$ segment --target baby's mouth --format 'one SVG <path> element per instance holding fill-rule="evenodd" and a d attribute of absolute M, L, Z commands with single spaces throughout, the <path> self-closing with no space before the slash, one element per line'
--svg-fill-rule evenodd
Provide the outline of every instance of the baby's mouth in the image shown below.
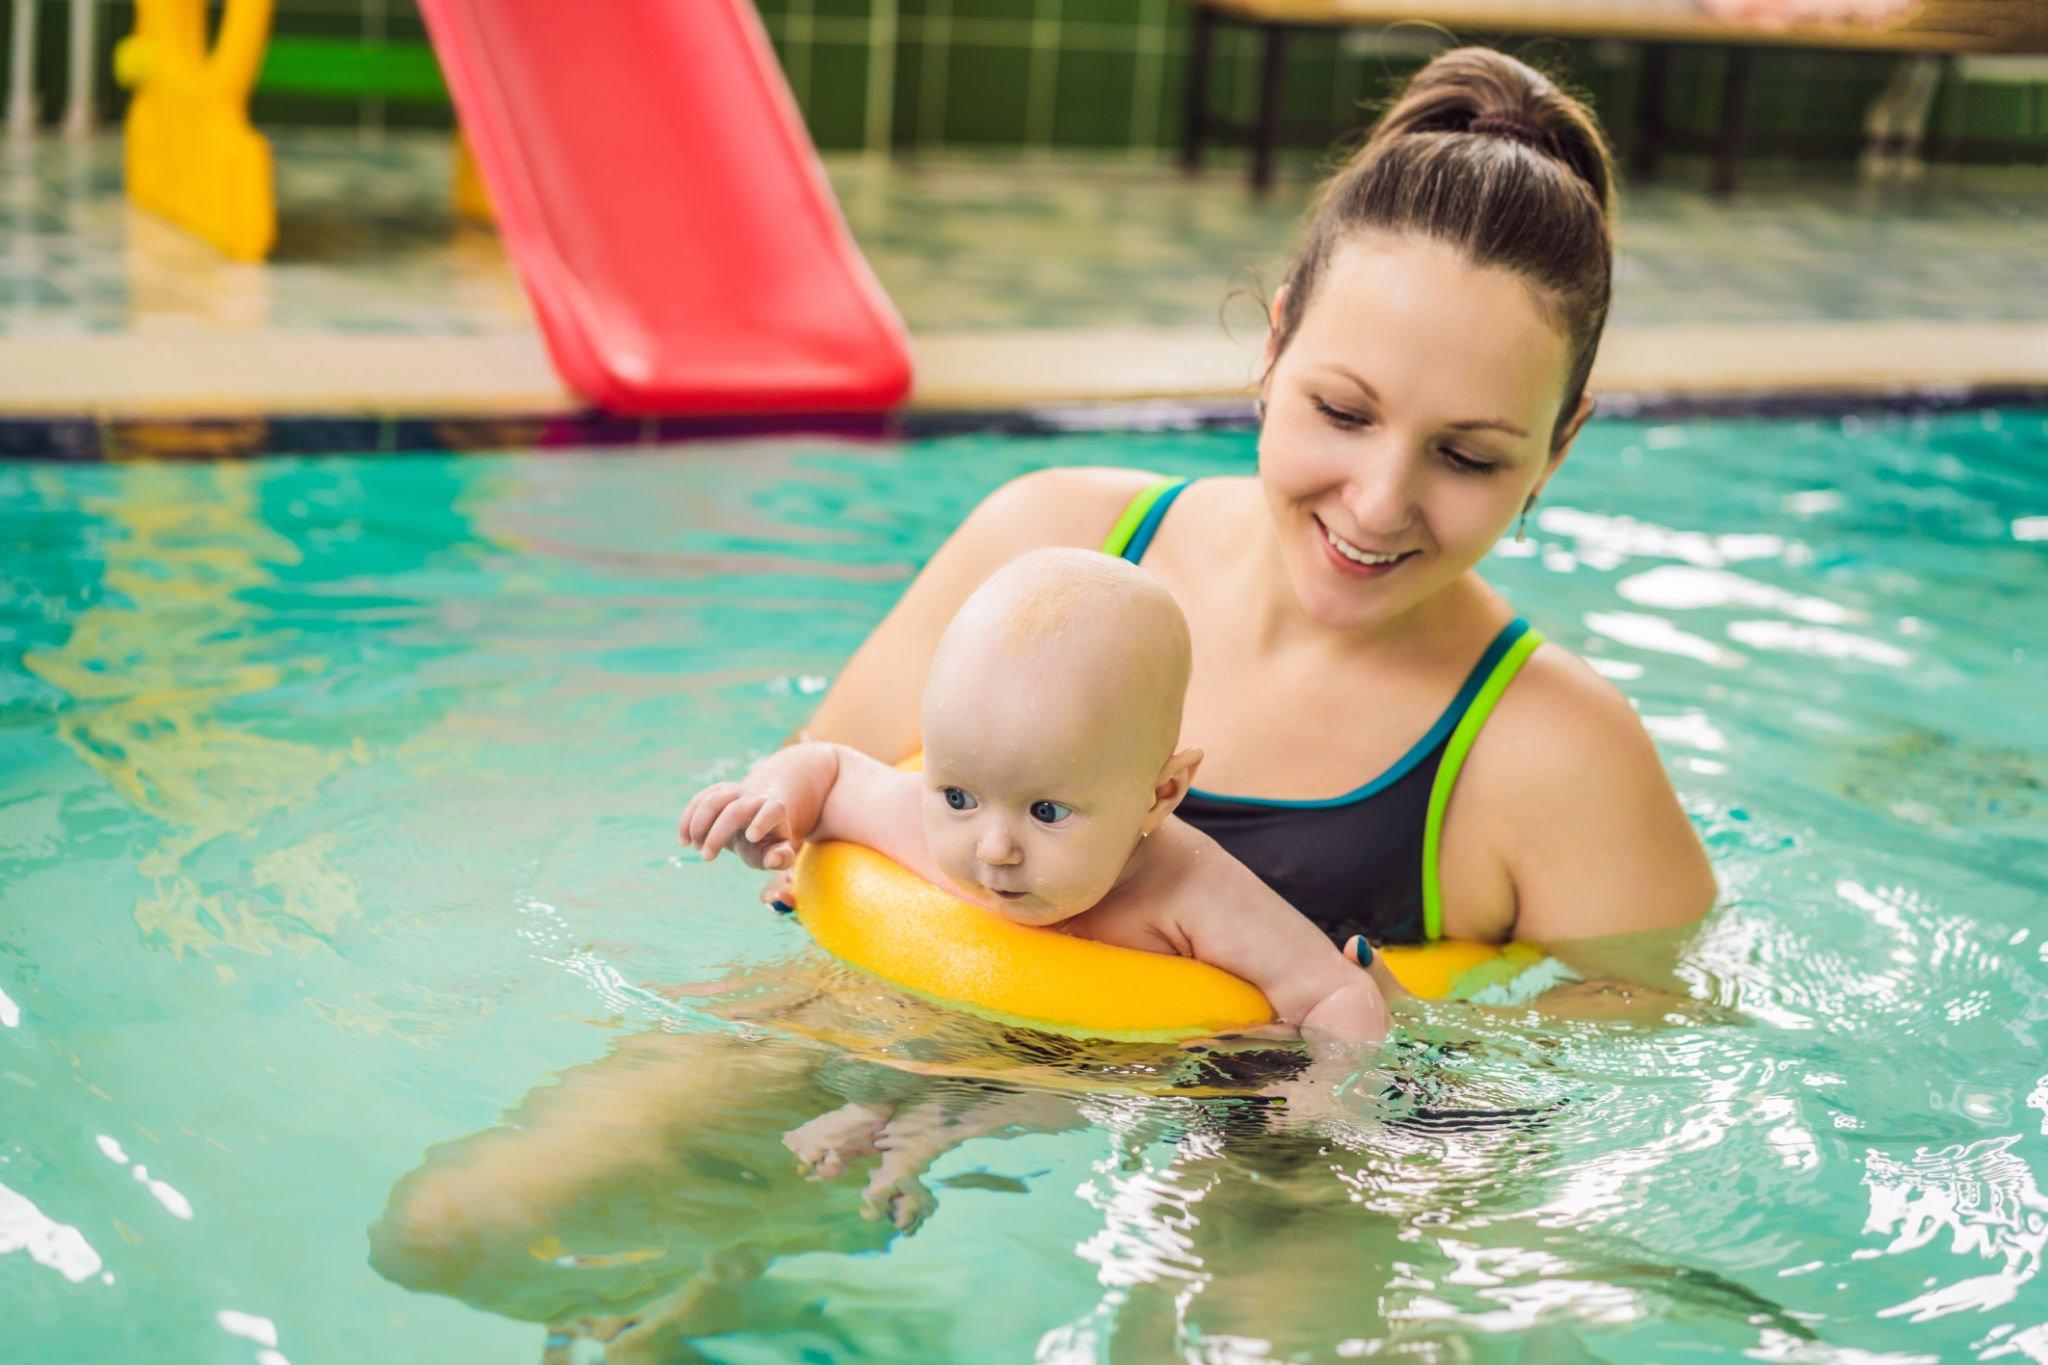
<path fill-rule="evenodd" d="M 1028 893 L 1020 891 L 1008 891 L 995 888 L 988 888 L 992 894 L 1009 901 L 1014 901 L 1024 899 Z"/>

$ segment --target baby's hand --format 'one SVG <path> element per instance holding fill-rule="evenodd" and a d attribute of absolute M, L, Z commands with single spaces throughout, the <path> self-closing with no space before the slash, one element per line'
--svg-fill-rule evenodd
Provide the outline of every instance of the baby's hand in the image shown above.
<path fill-rule="evenodd" d="M 797 846 L 814 837 L 840 773 L 837 746 L 820 743 L 802 743 L 781 749 L 758 762 L 743 781 L 717 783 L 696 794 L 684 811 L 678 831 L 683 842 L 702 850 L 707 862 L 730 845 L 751 868 L 785 872 L 795 864 Z"/>
<path fill-rule="evenodd" d="M 936 1199 L 916 1175 L 895 1168 L 886 1160 L 875 1172 L 862 1193 L 862 1217 L 871 1221 L 885 1219 L 906 1235 L 915 1232 L 936 1208 Z"/>
<path fill-rule="evenodd" d="M 679 821 L 680 840 L 701 850 L 707 863 L 730 845 L 747 865 L 756 869 L 785 870 L 794 865 L 796 852 L 792 821 L 786 801 L 772 789 L 756 790 L 745 784 L 726 782 L 712 785 L 692 798 Z"/>
<path fill-rule="evenodd" d="M 1258 1094 L 1281 1102 L 1278 1112 L 1271 1116 L 1275 1126 L 1281 1129 L 1349 1130 L 1358 1128 L 1360 1116 L 1345 1105 L 1342 1097 L 1348 1078 L 1325 1066 L 1316 1066 L 1299 1076 L 1271 1083 L 1261 1089 Z"/>
<path fill-rule="evenodd" d="M 877 1141 L 893 1112 L 893 1106 L 865 1104 L 855 1101 L 783 1133 L 782 1142 L 796 1157 L 807 1178 L 820 1180 L 834 1178 L 844 1170 L 848 1162 L 878 1152 Z"/>

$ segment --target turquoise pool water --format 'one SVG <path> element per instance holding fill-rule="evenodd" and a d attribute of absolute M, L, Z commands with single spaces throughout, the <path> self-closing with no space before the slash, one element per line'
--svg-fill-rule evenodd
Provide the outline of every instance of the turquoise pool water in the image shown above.
<path fill-rule="evenodd" d="M 2048 1361 L 2048 709 L 2048 414 L 1992 411 L 1923 419 L 1595 424 L 1522 547 L 1503 546 L 1490 571 L 1533 622 L 1598 665 L 1636 700 L 1718 865 L 1726 901 L 1682 951 L 1683 1002 L 1663 1027 L 1509 1018 L 1446 1006 L 1414 1013 L 1353 1096 L 1356 1123 L 1329 1135 L 1263 1131 L 1242 1100 L 1161 1093 L 1148 1056 L 1038 1057 L 821 963 L 796 926 L 757 908 L 750 873 L 677 857 L 671 822 L 685 796 L 788 731 L 951 525 L 999 480 L 1050 463 L 1111 462 L 1208 475 L 1248 468 L 1247 433 L 951 438 L 883 448 L 787 441 L 643 453 L 0 468 L 0 1355 L 19 1360 L 535 1360 L 552 1321 L 690 1300 L 701 1353 L 716 1360 L 1681 1360 Z M 816 1187 L 793 1180 L 775 1134 L 867 1084 L 909 1083 L 875 1057 L 985 1070 L 1065 1116 L 948 1152 L 928 1178 L 937 1209 L 915 1234 L 894 1239 L 852 1211 L 858 1176 Z M 426 1219 L 373 1267 L 365 1232 L 423 1163 L 448 1174 L 444 1243 Z M 833 985 L 825 1024 L 723 981 L 746 975 Z M 778 1255 L 752 1279 L 711 1253 L 767 1218 Z"/>

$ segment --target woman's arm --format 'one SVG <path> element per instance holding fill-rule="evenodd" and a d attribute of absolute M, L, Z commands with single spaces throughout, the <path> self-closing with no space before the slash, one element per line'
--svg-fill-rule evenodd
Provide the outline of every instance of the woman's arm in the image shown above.
<path fill-rule="evenodd" d="M 1507 937 L 1548 945 L 1606 936 L 1682 928 L 1700 919 L 1714 903 L 1718 888 L 1703 846 L 1676 798 L 1655 747 L 1629 702 L 1617 689 L 1563 649 L 1545 645 L 1516 679 L 1474 746 L 1446 812 L 1442 862 L 1447 934 L 1456 937 Z"/>
<path fill-rule="evenodd" d="M 1116 469 L 1049 469 L 1018 477 L 989 494 L 930 559 L 898 602 L 846 664 L 811 720 L 795 737 L 841 743 L 892 763 L 918 748 L 918 711 L 924 679 L 939 638 L 964 599 L 997 568 L 1029 550 L 1047 546 L 1097 547 L 1126 503 L 1157 476 L 1140 471 Z"/>

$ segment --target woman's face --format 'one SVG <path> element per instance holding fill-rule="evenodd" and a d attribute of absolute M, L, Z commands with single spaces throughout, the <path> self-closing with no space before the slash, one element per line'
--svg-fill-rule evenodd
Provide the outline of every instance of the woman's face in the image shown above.
<path fill-rule="evenodd" d="M 1567 343 L 1519 277 L 1502 269 L 1473 267 L 1453 248 L 1427 240 L 1374 234 L 1351 239 L 1336 249 L 1286 351 L 1274 359 L 1269 338 L 1265 417 L 1259 445 L 1261 477 L 1288 575 L 1305 612 L 1324 625 L 1341 630 L 1389 622 L 1458 579 L 1486 554 L 1561 460 L 1590 405 L 1583 404 L 1554 450 L 1551 438 L 1568 373 Z"/>

